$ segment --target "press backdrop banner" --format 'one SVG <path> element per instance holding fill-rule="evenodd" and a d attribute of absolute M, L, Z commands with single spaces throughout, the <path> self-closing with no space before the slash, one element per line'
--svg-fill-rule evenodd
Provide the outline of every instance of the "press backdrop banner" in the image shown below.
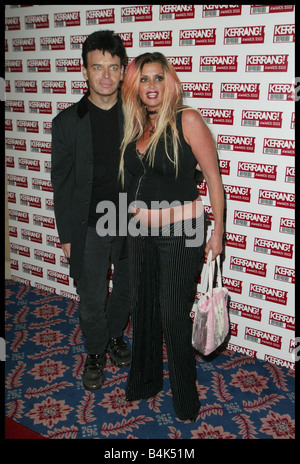
<path fill-rule="evenodd" d="M 86 36 L 99 29 L 112 29 L 121 36 L 126 47 L 129 62 L 140 53 L 158 51 L 165 54 L 177 71 L 183 87 L 186 103 L 200 110 L 215 139 L 226 196 L 226 243 L 223 267 L 223 282 L 230 294 L 231 338 L 227 348 L 283 366 L 294 368 L 295 327 L 294 300 L 295 166 L 295 113 L 294 44 L 295 38 L 294 5 L 69 5 L 5 6 L 6 88 L 5 100 L 6 155 L 12 279 L 77 300 L 76 290 L 59 242 L 55 222 L 50 174 L 51 166 L 51 121 L 59 112 L 80 99 L 87 89 L 81 71 L 81 48 Z M 198 186 L 209 216 L 208 235 L 214 229 L 214 222 L 206 182 Z M 107 274 L 111 279 L 113 268 Z"/>

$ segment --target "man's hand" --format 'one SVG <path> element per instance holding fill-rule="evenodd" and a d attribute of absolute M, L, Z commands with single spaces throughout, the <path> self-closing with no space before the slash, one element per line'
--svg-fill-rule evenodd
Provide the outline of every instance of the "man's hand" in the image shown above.
<path fill-rule="evenodd" d="M 62 244 L 61 243 L 62 247 L 65 257 L 69 259 L 70 258 L 71 248 L 71 243 L 64 243 L 66 244 Z"/>

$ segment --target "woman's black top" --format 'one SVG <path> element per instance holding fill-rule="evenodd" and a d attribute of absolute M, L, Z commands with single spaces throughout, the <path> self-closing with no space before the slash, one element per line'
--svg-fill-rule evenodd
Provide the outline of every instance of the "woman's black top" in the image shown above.
<path fill-rule="evenodd" d="M 128 195 L 128 204 L 139 202 L 144 202 L 149 209 L 160 209 L 167 208 L 169 203 L 173 203 L 172 206 L 192 202 L 199 196 L 199 194 L 195 180 L 195 169 L 197 161 L 190 147 L 184 138 L 182 128 L 182 112 L 180 111 L 177 115 L 176 123 L 180 141 L 178 149 L 178 174 L 176 178 L 176 169 L 174 163 L 168 158 L 165 148 L 164 138 L 162 135 L 156 147 L 155 159 L 153 166 L 149 166 L 149 161 L 147 156 L 147 152 L 141 157 L 136 148 L 136 142 L 132 142 L 127 146 L 124 157 L 124 163 L 129 172 L 134 176 L 129 188 Z M 169 125 L 167 132 L 168 153 L 171 159 L 174 160 L 173 149 L 171 143 L 171 129 Z M 164 201 L 166 205 L 155 203 L 150 202 L 162 202 Z M 144 207 L 142 204 L 138 207 Z"/>

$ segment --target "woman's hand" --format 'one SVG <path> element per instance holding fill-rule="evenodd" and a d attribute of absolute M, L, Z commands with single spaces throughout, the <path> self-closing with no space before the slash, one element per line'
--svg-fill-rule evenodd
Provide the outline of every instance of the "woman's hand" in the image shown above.
<path fill-rule="evenodd" d="M 213 232 L 213 233 L 207 243 L 205 248 L 206 260 L 211 249 L 212 252 L 212 260 L 214 260 L 217 256 L 221 254 L 223 250 L 223 234 L 218 234 Z"/>

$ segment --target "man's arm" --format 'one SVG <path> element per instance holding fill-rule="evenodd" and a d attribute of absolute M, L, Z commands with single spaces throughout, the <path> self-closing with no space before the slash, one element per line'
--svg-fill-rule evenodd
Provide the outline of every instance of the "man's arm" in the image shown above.
<path fill-rule="evenodd" d="M 52 144 L 51 167 L 51 179 L 53 190 L 54 207 L 57 230 L 61 244 L 71 244 L 71 222 L 72 200 L 72 195 L 75 182 L 73 160 L 70 148 L 71 143 L 67 143 L 66 137 L 69 136 L 63 132 L 62 122 L 60 118 L 54 118 L 52 125 Z"/>

